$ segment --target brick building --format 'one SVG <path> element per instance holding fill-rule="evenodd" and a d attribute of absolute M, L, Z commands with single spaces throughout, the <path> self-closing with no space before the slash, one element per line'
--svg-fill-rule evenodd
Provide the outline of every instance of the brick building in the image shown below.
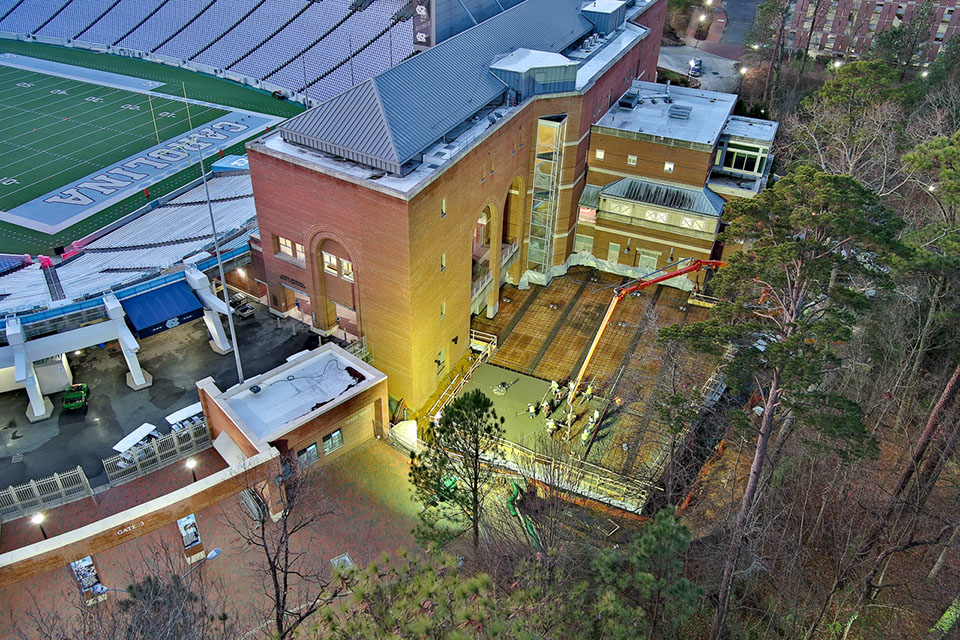
<path fill-rule="evenodd" d="M 279 130 L 247 146 L 261 235 L 253 259 L 273 310 L 284 313 L 297 306 L 320 332 L 344 331 L 365 337 L 379 367 L 390 376 L 390 393 L 418 409 L 468 348 L 471 312 L 497 313 L 500 282 L 517 282 L 525 272 L 545 274 L 572 254 L 579 198 L 585 185 L 590 127 L 638 78 L 654 80 L 667 0 L 632 2 L 601 0 L 581 8 L 581 0 L 527 0 L 425 51 L 282 125 Z"/>
<path fill-rule="evenodd" d="M 951 39 L 960 27 L 960 14 L 956 11 L 959 0 L 795 0 L 788 33 L 788 47 L 794 49 L 805 49 L 812 55 L 825 55 L 831 57 L 859 57 L 870 49 L 875 34 L 910 21 L 918 9 L 925 4 L 933 9 L 933 20 L 927 46 L 924 52 L 925 60 L 933 61 L 943 44 Z"/>

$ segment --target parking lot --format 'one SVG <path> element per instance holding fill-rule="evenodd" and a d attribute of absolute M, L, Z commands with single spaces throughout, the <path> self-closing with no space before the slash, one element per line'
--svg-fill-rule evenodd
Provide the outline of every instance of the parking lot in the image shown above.
<path fill-rule="evenodd" d="M 89 404 L 80 411 L 63 411 L 61 393 L 51 396 L 55 409 L 50 419 L 32 424 L 24 416 L 28 401 L 25 390 L 0 394 L 0 488 L 19 484 L 81 466 L 94 487 L 108 482 L 100 460 L 115 453 L 111 447 L 146 421 L 158 425 L 163 433 L 170 431 L 164 416 L 198 401 L 195 381 L 211 375 L 222 390 L 237 383 L 233 354 L 218 355 L 206 344 L 209 339 L 204 322 L 197 320 L 141 340 L 139 356 L 141 366 L 153 376 L 153 386 L 140 391 L 132 391 L 125 384 L 126 364 L 115 342 L 68 355 L 75 381 L 89 385 Z M 289 318 L 276 319 L 262 305 L 256 305 L 255 316 L 235 321 L 245 377 L 251 377 L 279 365 L 290 355 L 306 348 L 311 335 L 306 326 Z"/>

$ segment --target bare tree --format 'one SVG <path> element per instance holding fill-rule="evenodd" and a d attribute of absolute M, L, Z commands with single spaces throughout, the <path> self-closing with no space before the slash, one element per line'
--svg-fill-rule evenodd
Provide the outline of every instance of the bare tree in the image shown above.
<path fill-rule="evenodd" d="M 341 585 L 331 584 L 328 572 L 312 550 L 309 539 L 323 519 L 335 512 L 332 505 L 320 487 L 319 473 L 299 464 L 295 457 L 289 455 L 282 462 L 278 461 L 272 479 L 263 481 L 261 475 L 247 472 L 247 497 L 252 508 L 244 506 L 226 517 L 227 524 L 236 534 L 245 550 L 252 551 L 249 570 L 261 583 L 269 605 L 261 612 L 270 623 L 259 627 L 269 637 L 282 640 L 294 637 L 298 629 L 321 608 L 336 600 L 341 594 Z"/>
<path fill-rule="evenodd" d="M 79 588 L 72 593 L 61 594 L 62 601 L 69 603 L 70 614 L 65 616 L 53 602 L 57 598 L 53 594 L 33 595 L 32 609 L 21 613 L 23 617 L 12 621 L 12 630 L 20 640 L 44 639 L 71 640 L 234 640 L 238 635 L 238 623 L 235 609 L 225 595 L 222 582 L 203 576 L 203 567 L 188 566 L 181 550 L 172 550 L 162 544 L 142 551 L 140 562 L 127 570 L 128 584 L 123 594 L 112 592 L 100 602 L 88 606 L 87 601 L 93 597 L 90 592 L 82 593 Z"/>

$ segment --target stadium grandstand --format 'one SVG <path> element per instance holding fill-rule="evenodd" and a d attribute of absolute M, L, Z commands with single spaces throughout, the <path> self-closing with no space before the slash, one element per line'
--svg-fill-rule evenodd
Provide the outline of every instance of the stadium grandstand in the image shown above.
<path fill-rule="evenodd" d="M 0 0 L 0 37 L 80 47 L 93 47 L 116 54 L 172 62 L 271 90 L 275 87 L 296 98 L 305 94 L 313 101 L 324 101 L 389 68 L 414 53 L 414 8 L 426 0 L 119 0 L 96 2 L 81 0 Z M 516 4 L 521 0 L 429 0 L 429 10 L 434 12 L 432 43 L 440 42 Z"/>
<path fill-rule="evenodd" d="M 87 240 L 80 251 L 57 264 L 26 263 L 22 256 L 0 256 L 0 313 L 15 313 L 50 307 L 94 296 L 155 277 L 191 256 L 213 251 L 213 240 L 203 183 L 184 189 L 181 194 L 156 201 L 142 213 L 113 230 Z M 212 205 L 222 252 L 245 246 L 256 225 L 256 215 L 249 174 L 244 172 L 231 175 L 214 175 L 208 180 Z"/>

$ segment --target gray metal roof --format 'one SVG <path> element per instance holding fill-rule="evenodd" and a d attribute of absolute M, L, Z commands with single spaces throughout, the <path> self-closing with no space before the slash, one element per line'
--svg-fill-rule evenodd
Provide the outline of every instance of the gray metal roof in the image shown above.
<path fill-rule="evenodd" d="M 599 209 L 599 198 L 603 187 L 587 184 L 584 189 L 578 203 L 579 205 L 593 209 Z"/>
<path fill-rule="evenodd" d="M 675 184 L 652 181 L 636 178 L 623 178 L 602 188 L 600 195 L 707 215 L 718 216 L 722 213 L 724 199 L 706 187 L 698 188 Z"/>
<path fill-rule="evenodd" d="M 490 72 L 489 66 L 497 57 L 520 48 L 560 52 L 590 32 L 594 26 L 580 14 L 581 0 L 526 0 L 521 3 L 413 57 L 330 100 L 288 121 L 279 127 L 284 140 L 398 173 L 402 165 L 424 151 L 427 147 L 504 93 L 506 86 Z"/>

